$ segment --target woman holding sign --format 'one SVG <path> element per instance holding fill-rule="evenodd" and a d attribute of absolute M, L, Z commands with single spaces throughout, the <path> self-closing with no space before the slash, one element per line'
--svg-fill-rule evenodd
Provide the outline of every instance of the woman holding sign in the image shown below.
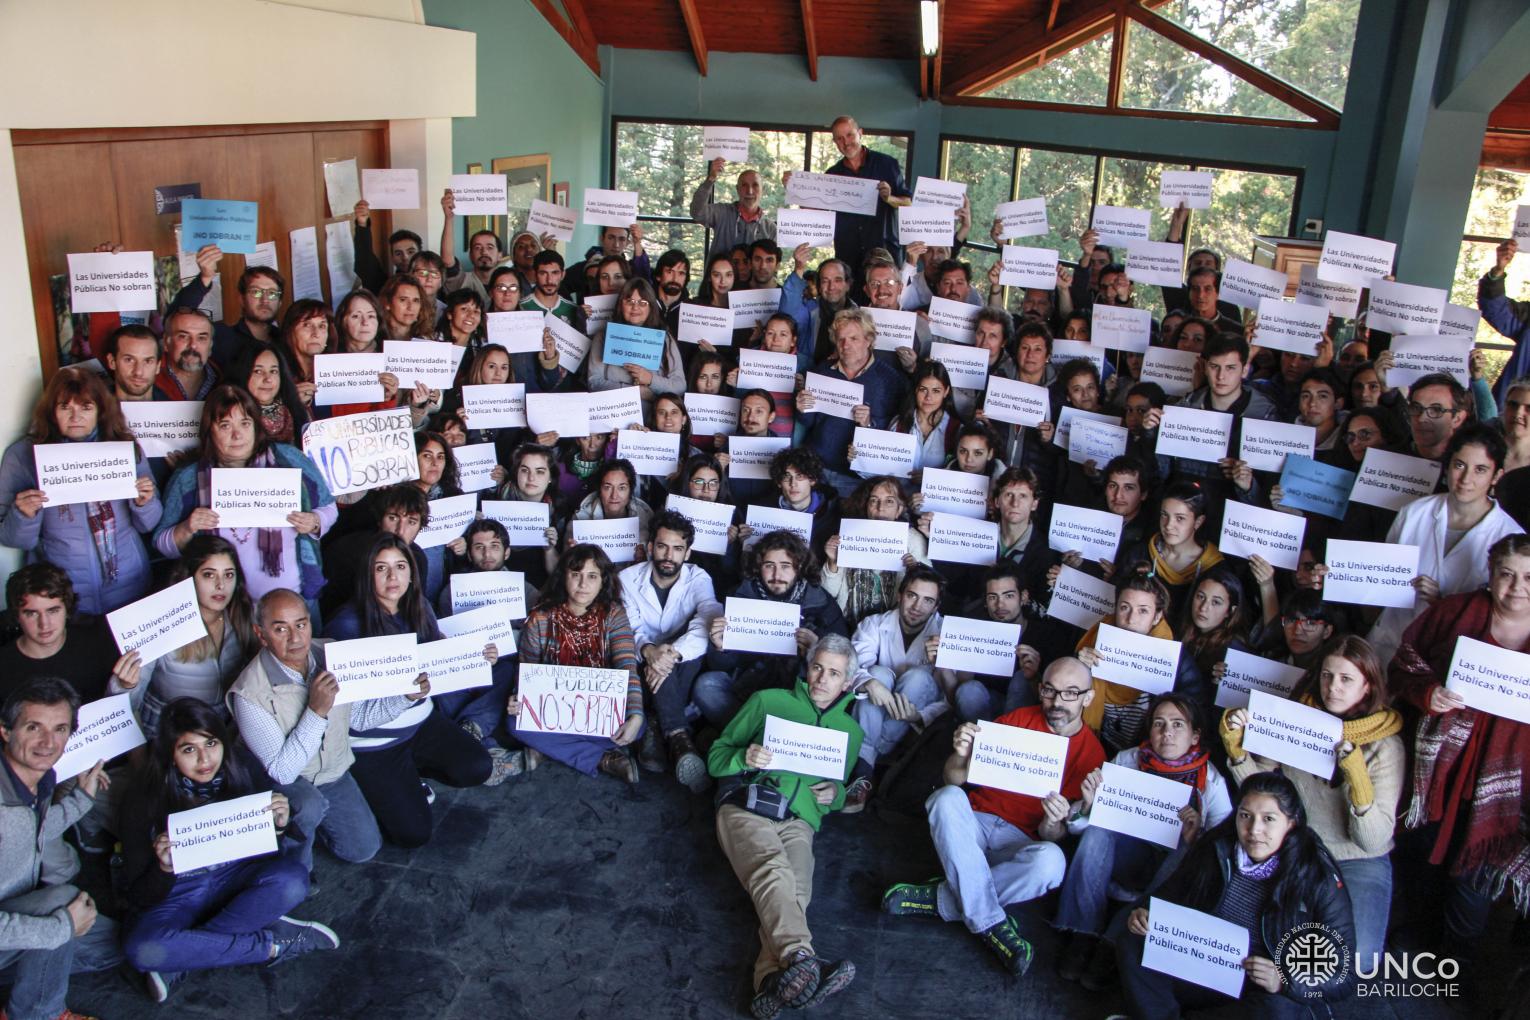
<path fill-rule="evenodd" d="M 209 393 L 203 405 L 201 444 L 196 460 L 182 465 L 171 477 L 165 492 L 165 512 L 154 535 L 155 546 L 168 558 L 177 558 L 199 532 L 216 532 L 236 548 L 252 602 L 277 587 L 300 591 L 317 619 L 316 598 L 325 584 L 318 538 L 334 523 L 339 511 L 320 470 L 296 447 L 272 441 L 259 424 L 260 408 L 246 390 L 222 384 Z M 218 513 L 210 508 L 213 468 L 300 468 L 300 509 L 287 514 L 285 527 L 220 527 Z"/>
<path fill-rule="evenodd" d="M 1122 548 L 1117 559 L 1117 570 L 1139 562 L 1148 562 L 1151 575 L 1164 585 L 1170 596 L 1168 611 L 1171 620 L 1183 616 L 1193 586 L 1202 573 L 1221 561 L 1223 556 L 1214 542 L 1197 538 L 1206 522 L 1206 493 L 1197 482 L 1179 481 L 1166 486 L 1160 498 L 1159 530 L 1144 543 Z"/>
<path fill-rule="evenodd" d="M 163 725 L 123 802 L 120 828 L 123 860 L 120 886 L 130 914 L 124 925 L 123 950 L 131 966 L 144 973 L 148 990 L 157 1003 L 166 1001 L 171 987 L 188 971 L 290 960 L 306 952 L 338 948 L 340 939 L 326 925 L 285 916 L 309 896 L 309 872 L 285 838 L 291 810 L 286 796 L 271 791 L 269 808 L 277 835 L 279 850 L 177 873 L 167 819 L 173 814 L 272 790 L 268 774 L 238 740 L 220 711 L 194 698 L 180 698 L 164 706 Z"/>
<path fill-rule="evenodd" d="M 30 559 L 54 563 L 69 575 L 81 613 L 106 614 L 148 594 L 150 575 L 148 553 L 141 535 L 150 533 L 161 520 L 163 509 L 151 476 L 148 460 L 133 446 L 136 475 L 134 498 L 50 504 L 39 486 L 34 450 L 46 444 L 83 444 L 134 441 L 115 397 L 100 376 L 86 369 L 62 369 L 53 376 L 35 407 L 27 435 L 7 448 L 0 462 L 0 545 L 25 551 Z"/>
<path fill-rule="evenodd" d="M 650 369 L 631 362 L 610 363 L 605 360 L 607 334 L 611 323 L 602 324 L 591 337 L 591 344 L 586 364 L 588 388 L 591 392 L 616 389 L 634 385 L 638 386 L 646 415 L 655 396 L 661 393 L 684 393 L 685 387 L 684 370 L 677 342 L 666 329 L 663 307 L 649 281 L 635 277 L 624 284 L 619 294 L 613 322 L 648 330 L 655 330 L 663 337 L 658 369 Z"/>
<path fill-rule="evenodd" d="M 623 607 L 617 569 L 599 547 L 583 543 L 567 550 L 525 622 L 518 645 L 522 667 L 531 664 L 626 670 L 628 677 L 622 722 L 611 736 L 532 731 L 518 725 L 523 706 L 518 693 L 508 699 L 508 725 L 514 735 L 526 748 L 528 770 L 544 755 L 587 774 L 605 773 L 628 783 L 638 782 L 638 766 L 627 749 L 640 735 L 644 722 L 643 699 L 632 627 Z"/>
<path fill-rule="evenodd" d="M 385 317 L 383 306 L 375 295 L 366 290 L 356 290 L 347 295 L 336 310 L 334 334 L 329 353 L 382 353 L 381 327 Z M 374 402 L 314 406 L 313 413 L 316 418 L 337 417 L 398 406 L 398 377 L 391 372 L 380 372 L 377 379 L 383 388 L 383 400 Z"/>
<path fill-rule="evenodd" d="M 1363 639 L 1350 635 L 1333 640 L 1324 649 L 1319 666 L 1309 670 L 1292 692 L 1291 699 L 1341 718 L 1344 724 L 1333 780 L 1247 753 L 1242 749 L 1248 710 L 1236 708 L 1225 713 L 1220 730 L 1234 779 L 1244 783 L 1250 776 L 1279 767 L 1295 786 L 1313 827 L 1336 860 L 1354 905 L 1356 940 L 1353 944 L 1356 966 L 1368 971 L 1383 952 L 1392 893 L 1391 851 L 1406 768 L 1401 715 L 1391 707 L 1386 677 L 1373 650 Z"/>
<path fill-rule="evenodd" d="M 899 585 L 906 570 L 917 564 L 929 565 L 927 536 L 912 527 L 908 533 L 908 549 L 903 558 L 903 568 L 895 571 L 877 570 L 865 567 L 841 567 L 838 562 L 840 538 L 838 525 L 824 542 L 823 587 L 839 604 L 852 630 L 865 617 L 888 611 L 897 606 Z M 847 501 L 845 515 L 847 519 L 895 522 L 909 521 L 908 500 L 901 482 L 892 476 L 883 475 L 865 479 Z"/>
<path fill-rule="evenodd" d="M 1228 787 L 1201 744 L 1202 714 L 1195 702 L 1174 693 L 1154 697 L 1149 712 L 1148 737 L 1139 746 L 1121 750 L 1111 764 L 1190 786 L 1189 803 L 1178 811 L 1180 831 L 1176 849 L 1116 829 L 1091 824 L 1091 811 L 1104 780 L 1103 770 L 1097 768 L 1082 781 L 1082 802 L 1068 821 L 1069 832 L 1081 836 L 1063 884 L 1054 926 L 1070 934 L 1058 953 L 1059 975 L 1097 992 L 1106 986 L 1115 964 L 1115 945 L 1103 937 L 1110 908 L 1107 892 L 1113 883 L 1130 890 L 1150 889 L 1155 875 L 1166 874 L 1201 833 L 1226 821 L 1232 811 Z"/>
<path fill-rule="evenodd" d="M 1450 955 L 1462 960 L 1474 960 L 1494 899 L 1508 893 L 1522 915 L 1530 901 L 1530 880 L 1525 763 L 1530 761 L 1530 725 L 1518 719 L 1467 707 L 1467 700 L 1453 688 L 1453 666 L 1458 659 L 1477 659 L 1476 665 L 1516 677 L 1521 694 L 1526 673 L 1515 653 L 1530 653 L 1530 537 L 1519 533 L 1498 540 L 1488 552 L 1488 590 L 1441 597 L 1406 629 L 1388 676 L 1397 691 L 1425 714 L 1416 734 L 1412 801 L 1406 819 L 1407 828 L 1424 830 L 1431 864 L 1446 866 L 1451 880 L 1444 910 Z"/>
<path fill-rule="evenodd" d="M 1296 981 L 1286 956 L 1309 944 L 1291 945 L 1286 938 L 1298 928 L 1329 935 L 1328 949 L 1355 945 L 1351 901 L 1333 858 L 1308 823 L 1304 807 L 1291 781 L 1279 773 L 1258 773 L 1244 783 L 1234 815 L 1199 838 L 1172 874 L 1152 893 L 1156 898 L 1213 916 L 1248 931 L 1247 955 L 1242 958 L 1242 1002 L 1250 1018 L 1307 1017 L 1315 1004 L 1350 996 L 1356 976 L 1354 967 L 1337 967 L 1327 976 L 1307 966 Z M 1155 942 L 1176 942 L 1186 961 L 1196 958 L 1185 947 L 1185 933 L 1153 930 L 1149 905 L 1138 905 L 1117 928 L 1117 960 L 1131 1015 L 1149 1020 L 1180 1017 L 1182 1009 L 1226 1005 L 1227 996 L 1191 979 L 1205 972 L 1184 967 L 1178 976 L 1145 966 L 1144 957 L 1150 931 Z M 1205 968 L 1216 968 L 1215 963 L 1201 954 Z"/>
<path fill-rule="evenodd" d="M 914 371 L 910 381 L 911 391 L 902 411 L 890 426 L 891 431 L 914 435 L 915 449 L 912 469 L 917 472 L 926 467 L 943 467 L 954 453 L 958 434 L 963 424 L 956 410 L 950 378 L 944 365 L 934 361 L 924 361 Z"/>

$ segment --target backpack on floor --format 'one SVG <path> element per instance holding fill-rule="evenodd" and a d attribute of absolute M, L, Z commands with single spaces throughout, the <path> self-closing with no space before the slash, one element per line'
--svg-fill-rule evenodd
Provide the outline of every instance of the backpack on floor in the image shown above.
<path fill-rule="evenodd" d="M 924 803 L 931 793 L 944 784 L 944 765 L 951 753 L 953 740 L 958 721 L 954 712 L 947 711 L 902 745 L 903 752 L 884 774 L 872 802 L 880 812 L 911 818 L 923 819 L 925 815 Z"/>

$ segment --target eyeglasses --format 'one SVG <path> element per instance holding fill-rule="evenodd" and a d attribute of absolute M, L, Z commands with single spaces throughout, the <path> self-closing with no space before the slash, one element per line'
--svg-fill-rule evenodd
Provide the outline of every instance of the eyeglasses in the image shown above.
<path fill-rule="evenodd" d="M 1410 402 L 1407 406 L 1408 414 L 1412 417 L 1425 417 L 1432 420 L 1440 418 L 1447 415 L 1456 413 L 1458 409 L 1453 406 L 1447 408 L 1437 404 L 1432 404 L 1427 407 L 1416 402 Z"/>
<path fill-rule="evenodd" d="M 692 478 L 690 481 L 690 488 L 706 491 L 716 491 L 720 490 L 720 479 L 705 480 L 698 478 Z"/>
<path fill-rule="evenodd" d="M 1378 430 L 1366 428 L 1353 431 L 1348 431 L 1343 434 L 1343 440 L 1346 444 L 1353 443 L 1358 441 L 1363 442 L 1369 441 L 1378 435 Z"/>
<path fill-rule="evenodd" d="M 1038 693 L 1042 699 L 1051 700 L 1059 700 L 1069 703 L 1077 701 L 1092 688 L 1080 689 L 1073 688 L 1059 689 L 1047 683 L 1039 685 Z"/>
<path fill-rule="evenodd" d="M 1293 627 L 1302 630 L 1316 630 L 1326 625 L 1328 621 L 1318 618 L 1297 618 L 1285 616 L 1282 618 L 1284 625 Z"/>
<path fill-rule="evenodd" d="M 515 284 L 499 284 L 491 288 L 497 293 L 505 293 L 518 292 L 520 288 Z"/>
<path fill-rule="evenodd" d="M 623 303 L 631 307 L 648 307 L 650 303 L 646 300 L 636 295 L 630 295 Z"/>
<path fill-rule="evenodd" d="M 883 281 L 869 281 L 865 284 L 868 290 L 893 290 L 899 285 L 900 281 L 896 280 L 887 280 Z"/>
<path fill-rule="evenodd" d="M 423 279 L 439 279 L 443 276 L 440 271 L 433 269 L 423 268 L 412 271 L 414 276 Z"/>
<path fill-rule="evenodd" d="M 274 301 L 278 301 L 281 297 L 283 292 L 279 289 L 270 289 L 250 288 L 247 292 L 247 294 L 257 300 L 266 299 Z"/>

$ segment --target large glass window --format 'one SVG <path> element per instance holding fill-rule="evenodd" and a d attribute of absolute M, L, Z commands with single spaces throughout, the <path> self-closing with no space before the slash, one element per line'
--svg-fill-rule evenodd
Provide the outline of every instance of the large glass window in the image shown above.
<path fill-rule="evenodd" d="M 1485 167 L 1478 170 L 1466 220 L 1450 299 L 1453 304 L 1476 308 L 1478 282 L 1495 263 L 1497 246 L 1511 231 L 1517 204 L 1530 204 L 1530 173 Z M 1497 378 L 1512 349 L 1512 342 L 1483 321 L 1478 328 L 1476 344 L 1485 350 L 1489 366 L 1488 379 Z M 1530 253 L 1521 252 L 1509 266 L 1506 276 L 1506 292 L 1512 296 L 1524 295 L 1530 288 Z"/>
<path fill-rule="evenodd" d="M 1200 114 L 1214 114 L 1311 122 L 1311 117 L 1296 110 L 1203 56 L 1185 49 L 1158 33 L 1133 21 L 1129 25 L 1120 99 L 1122 107 Z"/>
<path fill-rule="evenodd" d="M 1104 107 L 1107 102 L 1111 56 L 1114 34 L 1108 29 L 1101 36 L 1060 52 L 1048 51 L 1029 62 L 1012 77 L 986 91 L 979 93 L 981 97 Z"/>

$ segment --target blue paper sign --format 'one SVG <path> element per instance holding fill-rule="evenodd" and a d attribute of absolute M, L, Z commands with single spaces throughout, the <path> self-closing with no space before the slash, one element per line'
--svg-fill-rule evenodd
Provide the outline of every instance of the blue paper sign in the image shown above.
<path fill-rule="evenodd" d="M 185 199 L 201 199 L 201 190 L 199 182 L 164 186 L 156 186 L 154 190 L 156 214 L 159 215 L 181 211 L 181 204 Z"/>
<path fill-rule="evenodd" d="M 217 245 L 224 253 L 243 254 L 254 254 L 257 246 L 258 204 L 254 202 L 188 198 L 181 201 L 181 250 L 187 252 L 195 252 L 205 245 Z"/>
<path fill-rule="evenodd" d="M 663 330 L 610 322 L 606 327 L 602 360 L 607 364 L 616 366 L 634 364 L 654 372 L 659 372 L 667 334 Z"/>
<path fill-rule="evenodd" d="M 1282 491 L 1282 507 L 1314 512 L 1342 520 L 1346 512 L 1350 493 L 1356 478 L 1356 473 L 1325 464 L 1306 456 L 1292 454 L 1287 456 L 1280 480 Z"/>

